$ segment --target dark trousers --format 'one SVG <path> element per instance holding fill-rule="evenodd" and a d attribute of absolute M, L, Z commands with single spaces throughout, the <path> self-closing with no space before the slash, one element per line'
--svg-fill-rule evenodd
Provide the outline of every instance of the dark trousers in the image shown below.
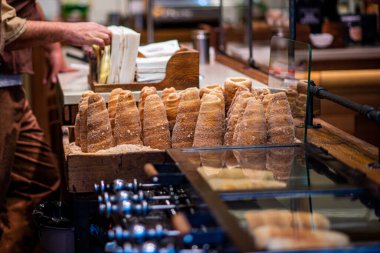
<path fill-rule="evenodd" d="M 24 90 L 21 86 L 0 88 L 0 253 L 33 252 L 38 240 L 38 234 L 33 223 L 31 215 L 37 203 L 50 195 L 58 189 L 60 182 L 60 176 L 55 157 L 44 140 L 44 135 L 26 100 Z"/>

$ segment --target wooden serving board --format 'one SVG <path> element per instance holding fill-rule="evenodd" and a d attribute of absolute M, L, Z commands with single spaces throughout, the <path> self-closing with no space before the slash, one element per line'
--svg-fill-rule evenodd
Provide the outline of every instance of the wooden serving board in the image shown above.
<path fill-rule="evenodd" d="M 110 182 L 117 178 L 121 178 L 126 180 L 130 180 L 137 178 L 140 180 L 146 178 L 143 167 L 146 163 L 165 163 L 170 159 L 164 151 L 131 152 L 120 154 L 98 154 L 94 153 L 84 154 L 70 154 L 69 143 L 75 141 L 73 127 L 62 126 L 63 136 L 63 141 L 65 156 L 65 174 L 68 192 L 73 193 L 86 193 L 94 191 L 94 183 L 99 183 L 101 179 Z"/>
<path fill-rule="evenodd" d="M 90 62 L 90 68 L 89 83 L 92 88 L 94 92 L 110 92 L 116 88 L 120 88 L 133 91 L 137 90 L 141 90 L 145 86 L 153 86 L 158 90 L 162 90 L 168 87 L 173 87 L 179 90 L 183 90 L 190 87 L 199 87 L 199 52 L 195 50 L 185 49 L 179 49 L 170 59 L 166 67 L 166 76 L 162 81 L 158 82 L 138 82 L 123 84 L 101 84 L 97 83 L 96 78 L 96 72 L 93 70 L 96 68 L 96 64 L 94 62 Z"/>

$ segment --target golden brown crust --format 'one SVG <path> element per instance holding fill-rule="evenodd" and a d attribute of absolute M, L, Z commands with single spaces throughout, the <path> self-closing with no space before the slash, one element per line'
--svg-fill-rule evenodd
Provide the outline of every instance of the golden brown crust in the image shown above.
<path fill-rule="evenodd" d="M 126 91 L 119 94 L 116 109 L 115 121 L 114 136 L 116 145 L 127 144 L 133 144 L 142 145 L 142 137 L 141 139 L 142 132 L 139 114 L 133 95 L 131 91 Z"/>
<path fill-rule="evenodd" d="M 143 116 L 144 118 L 144 109 L 145 101 L 146 97 L 152 94 L 157 94 L 157 91 L 155 87 L 152 87 L 144 86 L 140 92 L 140 94 L 138 106 L 139 111 L 140 119 L 141 124 L 143 125 L 144 121 Z"/>
<path fill-rule="evenodd" d="M 252 93 L 250 92 L 248 88 L 244 87 L 239 87 L 236 92 L 234 97 L 229 108 L 227 112 L 227 116 L 228 118 L 231 112 L 235 106 L 236 102 L 240 100 L 242 98 L 253 97 Z"/>
<path fill-rule="evenodd" d="M 143 136 L 143 141 L 145 146 L 151 146 L 149 147 L 163 150 L 171 147 L 170 139 L 169 124 L 166 114 L 165 108 L 163 103 L 160 97 L 156 94 L 153 94 L 146 97 L 144 107 L 144 113 Z"/>
<path fill-rule="evenodd" d="M 164 105 L 166 105 L 167 99 L 170 94 L 176 93 L 176 89 L 173 87 L 169 87 L 171 88 L 166 88 L 162 91 L 161 96 L 162 102 L 163 100 Z"/>
<path fill-rule="evenodd" d="M 257 96 L 257 98 L 261 100 L 262 102 L 264 98 L 264 97 L 268 95 L 269 94 L 271 94 L 271 91 L 267 88 L 261 88 L 263 89 L 258 89 L 256 90 Z"/>
<path fill-rule="evenodd" d="M 241 115 L 244 111 L 248 101 L 251 97 L 252 96 L 250 92 L 246 93 L 250 96 L 246 97 L 243 97 L 242 93 L 239 95 L 239 99 L 237 99 L 226 120 L 227 121 L 226 128 L 226 132 L 224 138 L 224 145 L 232 145 L 233 143 L 233 137 L 235 130 L 235 128 Z"/>
<path fill-rule="evenodd" d="M 199 94 L 201 99 L 205 94 L 208 94 L 213 91 L 217 92 L 221 92 L 224 96 L 224 89 L 218 84 L 212 84 L 210 85 L 206 85 L 205 87 L 201 88 Z"/>
<path fill-rule="evenodd" d="M 88 103 L 88 99 L 90 95 L 95 94 L 91 91 L 87 91 L 83 93 L 79 102 L 79 109 L 80 125 L 79 129 L 80 133 L 80 140 L 81 148 L 82 152 L 87 152 L 87 121 Z"/>
<path fill-rule="evenodd" d="M 223 145 L 223 140 L 224 130 L 223 125 L 224 117 L 223 108 L 224 110 L 223 102 L 218 95 L 211 94 L 207 94 L 202 97 L 201 104 L 199 114 L 196 125 L 193 144 L 194 147 L 204 147 L 219 146 Z"/>
<path fill-rule="evenodd" d="M 238 120 L 235 129 L 233 136 L 233 145 L 259 145 L 266 144 L 267 138 L 266 122 L 265 117 L 263 106 L 261 102 L 255 98 L 251 97 L 253 98 L 248 98 L 247 105 L 244 111 Z"/>
<path fill-rule="evenodd" d="M 96 152 L 103 149 L 107 149 L 114 146 L 114 141 L 113 139 L 111 126 L 107 109 L 103 98 L 98 94 L 92 94 L 88 99 L 87 127 L 87 151 L 91 153 Z"/>
<path fill-rule="evenodd" d="M 231 104 L 236 92 L 239 87 L 245 87 L 251 90 L 252 84 L 252 80 L 248 78 L 240 77 L 230 77 L 225 80 L 224 87 L 225 92 L 226 96 L 226 109 L 228 110 Z"/>
<path fill-rule="evenodd" d="M 112 90 L 109 96 L 108 103 L 108 109 L 109 117 L 112 129 L 112 133 L 113 132 L 115 125 L 115 119 L 116 109 L 118 98 L 120 93 L 124 91 L 122 90 L 124 89 L 118 88 Z"/>
<path fill-rule="evenodd" d="M 168 95 L 166 99 L 165 106 L 167 116 L 169 123 L 170 132 L 172 132 L 173 129 L 176 121 L 177 112 L 181 96 L 179 93 L 172 93 Z"/>
<path fill-rule="evenodd" d="M 172 140 L 172 144 L 173 148 L 192 147 L 193 143 L 195 129 L 200 107 L 201 102 L 199 96 L 199 90 L 196 88 L 188 88 L 181 93 L 181 98 L 178 107 L 177 113 L 176 122 L 173 129 Z"/>
<path fill-rule="evenodd" d="M 307 92 L 308 86 L 308 81 L 306 80 L 299 80 L 297 84 L 297 92 L 300 94 L 305 94 L 306 96 Z"/>
<path fill-rule="evenodd" d="M 268 142 L 271 144 L 290 144 L 295 142 L 295 133 L 292 114 L 285 92 L 280 92 L 272 95 L 266 110 L 266 115 L 268 127 Z"/>

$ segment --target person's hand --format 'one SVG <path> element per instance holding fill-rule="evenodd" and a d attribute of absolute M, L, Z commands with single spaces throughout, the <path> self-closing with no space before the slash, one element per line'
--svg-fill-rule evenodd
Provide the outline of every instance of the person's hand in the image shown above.
<path fill-rule="evenodd" d="M 80 22 L 78 23 L 67 23 L 66 31 L 64 35 L 64 41 L 72 45 L 82 46 L 85 45 L 91 45 L 96 44 L 102 48 L 107 45 L 111 44 L 112 32 L 104 26 L 91 22 Z"/>
<path fill-rule="evenodd" d="M 47 68 L 45 71 L 44 75 L 43 84 L 48 85 L 51 87 L 51 85 L 57 83 L 58 81 L 57 77 L 58 73 L 71 72 L 76 70 L 68 67 L 64 59 L 60 43 L 55 43 L 44 46 L 46 60 L 47 62 Z"/>

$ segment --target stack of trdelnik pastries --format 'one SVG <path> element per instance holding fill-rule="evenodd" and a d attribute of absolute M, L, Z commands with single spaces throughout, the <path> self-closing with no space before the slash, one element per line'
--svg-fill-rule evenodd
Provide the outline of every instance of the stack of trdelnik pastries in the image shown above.
<path fill-rule="evenodd" d="M 132 92 L 127 90 L 115 89 L 110 93 L 108 108 L 100 95 L 90 91 L 83 93 L 79 105 L 79 112 L 77 116 L 75 125 L 76 145 L 81 147 L 82 152 L 96 152 L 102 149 L 107 149 L 117 145 L 126 144 L 142 145 L 157 149 L 230 145 L 289 144 L 295 142 L 295 135 L 291 107 L 288 101 L 287 93 L 281 92 L 272 94 L 268 89 L 258 90 L 252 89 L 252 80 L 244 78 L 228 78 L 224 84 L 224 88 L 216 84 L 207 86 L 201 89 L 191 87 L 178 93 L 173 87 L 164 89 L 160 98 L 155 87 L 145 87 L 141 90 L 138 105 L 136 105 Z"/>

